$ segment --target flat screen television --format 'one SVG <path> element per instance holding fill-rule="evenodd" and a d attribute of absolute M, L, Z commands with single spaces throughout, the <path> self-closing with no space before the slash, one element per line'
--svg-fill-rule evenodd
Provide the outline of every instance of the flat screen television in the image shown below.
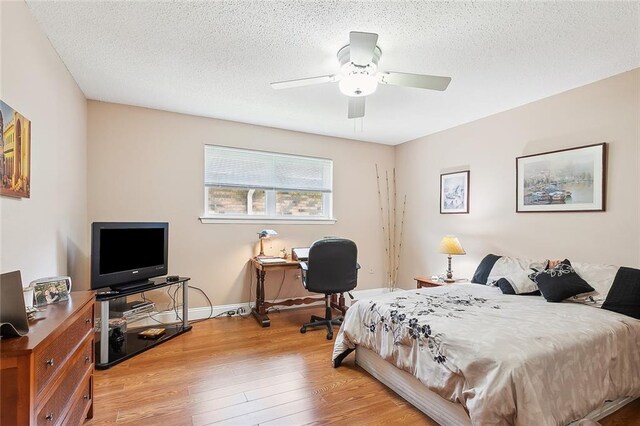
<path fill-rule="evenodd" d="M 119 288 L 132 288 L 152 284 L 149 278 L 166 275 L 168 268 L 168 222 L 94 222 L 92 226 L 91 253 L 91 289 L 98 289 L 106 287 Z"/>

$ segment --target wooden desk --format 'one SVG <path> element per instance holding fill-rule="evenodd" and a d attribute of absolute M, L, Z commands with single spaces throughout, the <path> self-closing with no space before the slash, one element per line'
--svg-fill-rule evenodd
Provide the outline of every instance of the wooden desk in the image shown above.
<path fill-rule="evenodd" d="M 251 309 L 251 313 L 262 327 L 270 327 L 270 320 L 267 314 L 268 308 L 275 306 L 290 306 L 314 303 L 320 301 L 324 301 L 324 297 L 310 297 L 287 299 L 280 301 L 269 302 L 265 301 L 265 295 L 264 284 L 267 271 L 292 270 L 296 270 L 300 268 L 300 262 L 296 261 L 287 261 L 283 263 L 274 263 L 264 264 L 254 257 L 251 261 L 256 273 L 257 282 L 256 289 L 256 298 L 255 307 Z M 340 295 L 339 301 L 336 295 L 331 295 L 331 307 L 340 311 L 344 315 L 347 309 L 344 302 L 344 296 Z"/>
<path fill-rule="evenodd" d="M 446 283 L 448 282 L 434 280 L 429 277 L 420 276 L 413 279 L 416 280 L 417 288 L 428 287 L 435 287 L 439 286 L 455 284 L 460 283 L 466 283 L 470 282 L 466 279 L 457 279 L 452 283 Z"/>

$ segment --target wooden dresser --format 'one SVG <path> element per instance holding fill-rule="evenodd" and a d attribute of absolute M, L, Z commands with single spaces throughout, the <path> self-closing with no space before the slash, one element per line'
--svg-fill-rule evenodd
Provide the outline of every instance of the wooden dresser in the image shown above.
<path fill-rule="evenodd" d="M 83 423 L 85 418 L 91 418 L 93 413 L 94 329 L 94 316 L 95 298 L 93 292 L 85 291 L 72 292 L 68 301 L 46 306 L 43 312 L 39 312 L 34 321 L 30 321 L 30 332 L 25 336 L 17 338 L 1 338 L 0 343 L 0 389 L 1 399 L 0 424 L 5 425 L 78 425 Z"/>

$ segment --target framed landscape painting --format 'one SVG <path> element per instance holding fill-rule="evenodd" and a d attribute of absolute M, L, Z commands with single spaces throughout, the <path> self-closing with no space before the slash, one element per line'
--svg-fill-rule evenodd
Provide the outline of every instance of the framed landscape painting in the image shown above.
<path fill-rule="evenodd" d="M 440 181 L 440 214 L 463 213 L 469 213 L 469 171 L 462 171 L 453 173 L 441 174 Z"/>
<path fill-rule="evenodd" d="M 0 195 L 28 198 L 30 197 L 30 161 L 31 139 L 31 124 L 29 120 L 5 103 L 0 100 Z"/>
<path fill-rule="evenodd" d="M 517 201 L 516 212 L 568 212 L 605 211 L 606 150 L 606 143 L 591 145 L 520 157 L 516 158 L 516 195 Z"/>

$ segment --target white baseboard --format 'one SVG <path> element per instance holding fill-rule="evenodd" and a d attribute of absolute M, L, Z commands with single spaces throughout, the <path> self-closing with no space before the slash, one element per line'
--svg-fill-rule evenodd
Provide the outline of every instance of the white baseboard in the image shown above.
<path fill-rule="evenodd" d="M 188 313 L 188 317 L 189 321 L 218 317 L 236 316 L 239 309 L 245 311 L 240 315 L 250 315 L 251 308 L 256 302 L 250 302 L 222 305 L 216 305 L 212 307 L 201 307 L 189 308 Z M 176 323 L 181 322 L 181 318 L 177 316 L 174 311 L 159 312 L 151 313 L 144 317 L 133 322 L 128 325 L 129 328 L 145 327 L 155 325 Z M 346 303 L 349 306 L 358 300 L 368 298 L 389 292 L 388 288 L 374 288 L 376 289 L 355 290 L 351 292 L 355 300 L 351 300 L 348 296 L 345 297 Z M 296 309 L 305 306 L 323 305 L 322 300 L 314 303 L 304 305 L 284 306 L 277 306 L 278 310 Z M 183 312 L 180 305 L 177 310 L 179 316 Z M 278 299 L 276 302 L 282 301 L 287 299 Z"/>

